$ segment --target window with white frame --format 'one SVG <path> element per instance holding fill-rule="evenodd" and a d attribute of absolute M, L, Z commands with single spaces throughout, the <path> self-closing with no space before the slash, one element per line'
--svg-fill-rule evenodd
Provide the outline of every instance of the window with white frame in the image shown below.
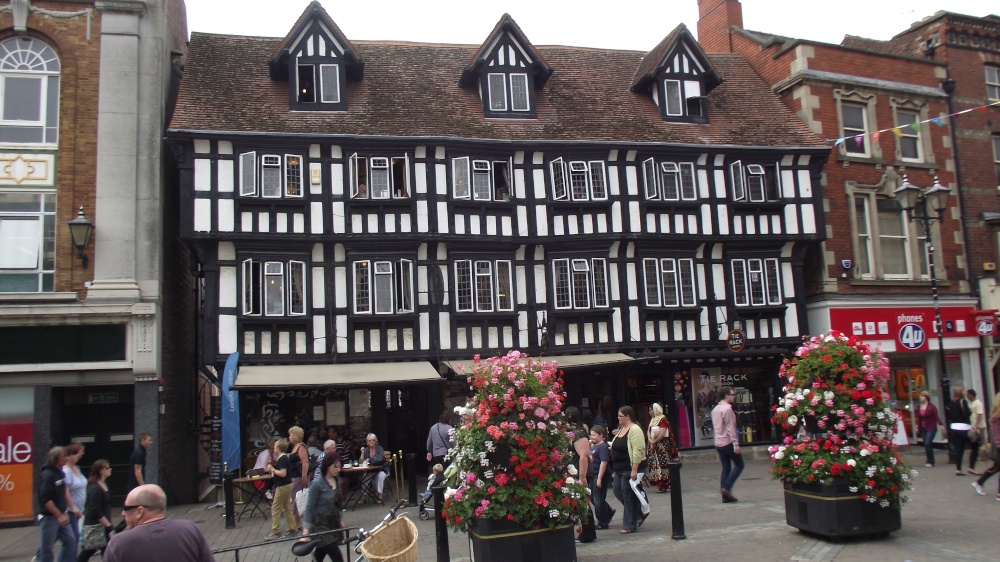
<path fill-rule="evenodd" d="M 900 133 L 898 137 L 898 146 L 900 158 L 905 161 L 922 161 L 921 140 L 919 125 L 920 117 L 918 112 L 900 109 L 897 109 L 896 116 L 897 121 L 896 125 Z"/>
<path fill-rule="evenodd" d="M 410 179 L 408 155 L 392 157 L 360 156 L 355 152 L 349 158 L 348 173 L 352 199 L 370 199 L 374 200 L 403 199 L 410 197 Z"/>
<path fill-rule="evenodd" d="M 992 136 L 993 153 L 996 181 L 996 185 L 1000 188 L 1000 136 Z"/>
<path fill-rule="evenodd" d="M 12 37 L 0 43 L 0 142 L 22 144 L 56 144 L 58 130 L 60 62 L 53 49 L 41 40 L 30 37 Z"/>
<path fill-rule="evenodd" d="M 643 274 L 646 305 L 652 307 L 687 307 L 696 306 L 694 278 L 694 264 L 693 259 L 657 258 L 643 258 Z"/>
<path fill-rule="evenodd" d="M 913 230 L 898 200 L 879 196 L 874 193 L 856 192 L 853 196 L 852 212 L 857 234 L 854 243 L 857 274 L 861 279 L 923 279 L 929 276 L 927 258 L 927 238 L 920 224 Z"/>
<path fill-rule="evenodd" d="M 311 103 L 336 104 L 341 102 L 339 65 L 296 62 L 296 98 L 299 103 Z"/>
<path fill-rule="evenodd" d="M 452 158 L 452 175 L 453 197 L 457 199 L 469 199 L 477 201 L 511 201 L 512 191 L 511 171 L 512 167 L 511 160 L 498 160 L 472 159 L 468 156 Z"/>
<path fill-rule="evenodd" d="M 392 314 L 409 313 L 414 311 L 413 276 L 414 272 L 413 261 L 408 259 L 396 260 L 358 260 L 353 262 L 354 310 L 355 314 Z"/>
<path fill-rule="evenodd" d="M 241 153 L 239 157 L 240 196 L 247 197 L 278 198 L 284 197 L 299 198 L 303 197 L 303 164 L 301 155 L 289 155 L 263 154 L 259 156 L 256 151 Z"/>
<path fill-rule="evenodd" d="M 666 116 L 680 116 L 703 117 L 702 98 L 702 83 L 697 80 L 664 79 L 665 111 Z"/>
<path fill-rule="evenodd" d="M 0 293 L 33 293 L 54 291 L 56 193 L 30 193 L 19 191 L 0 191 Z"/>
<path fill-rule="evenodd" d="M 306 314 L 306 265 L 304 261 L 291 260 L 287 261 L 272 261 L 249 258 L 242 261 L 242 310 L 244 316 L 266 316 L 270 317 L 291 316 L 301 316 Z"/>
<path fill-rule="evenodd" d="M 583 259 L 579 258 L 572 259 L 564 258 L 553 260 L 553 285 L 555 292 L 555 309 L 576 309 L 607 308 L 609 304 L 609 297 L 606 259 L 602 258 Z"/>
<path fill-rule="evenodd" d="M 842 121 L 842 134 L 845 139 L 843 146 L 847 154 L 865 156 L 869 156 L 867 135 L 868 129 L 867 106 L 853 103 L 841 103 Z"/>
<path fill-rule="evenodd" d="M 745 164 L 738 160 L 730 164 L 730 180 L 732 187 L 733 201 L 766 202 L 780 200 L 780 180 L 779 168 L 776 163 L 770 164 Z"/>
<path fill-rule="evenodd" d="M 732 259 L 730 263 L 733 283 L 733 293 L 735 306 L 759 306 L 778 305 L 782 304 L 781 281 L 779 270 L 779 262 L 777 258 L 752 258 L 748 259 Z"/>
<path fill-rule="evenodd" d="M 512 279 L 511 260 L 456 260 L 455 265 L 455 286 L 456 308 L 457 312 L 508 312 L 513 310 Z"/>
<path fill-rule="evenodd" d="M 530 100 L 528 88 L 528 76 L 524 73 L 488 73 L 487 80 L 490 112 L 526 112 L 530 111 Z"/>
<path fill-rule="evenodd" d="M 565 162 L 563 157 L 553 159 L 550 163 L 550 179 L 553 199 L 557 201 L 569 201 L 607 200 L 608 196 L 606 168 L 604 161 L 573 161 Z"/>
<path fill-rule="evenodd" d="M 994 66 L 985 66 L 985 79 L 987 90 L 987 98 L 993 101 L 1000 100 L 1000 67 Z"/>
<path fill-rule="evenodd" d="M 645 198 L 649 200 L 676 201 L 692 201 L 697 200 L 697 194 L 695 180 L 694 163 L 660 162 L 658 165 L 652 157 L 643 161 L 643 175 Z"/>

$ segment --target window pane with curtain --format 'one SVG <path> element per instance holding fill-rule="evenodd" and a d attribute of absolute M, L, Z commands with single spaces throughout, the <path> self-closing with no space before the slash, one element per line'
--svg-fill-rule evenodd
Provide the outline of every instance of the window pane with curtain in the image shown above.
<path fill-rule="evenodd" d="M 852 154 L 867 155 L 867 140 L 864 135 L 867 131 L 866 126 L 865 107 L 861 105 L 842 103 L 843 129 L 843 134 L 846 138 L 843 144 L 847 153 Z"/>
<path fill-rule="evenodd" d="M 894 200 L 877 199 L 880 253 L 883 272 L 887 277 L 904 277 L 909 275 L 909 264 L 905 218 L 898 202 Z"/>

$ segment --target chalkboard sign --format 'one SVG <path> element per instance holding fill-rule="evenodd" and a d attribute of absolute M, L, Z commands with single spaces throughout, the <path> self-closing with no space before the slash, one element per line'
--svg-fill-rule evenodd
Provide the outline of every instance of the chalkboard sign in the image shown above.
<path fill-rule="evenodd" d="M 210 423 L 210 434 L 211 436 L 209 454 L 209 476 L 211 484 L 221 484 L 222 466 L 222 450 L 221 427 L 222 427 L 221 416 L 217 412 L 213 414 Z"/>

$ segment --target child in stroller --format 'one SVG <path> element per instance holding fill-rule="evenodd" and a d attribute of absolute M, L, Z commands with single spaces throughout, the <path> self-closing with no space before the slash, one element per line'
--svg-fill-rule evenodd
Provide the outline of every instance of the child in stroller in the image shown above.
<path fill-rule="evenodd" d="M 444 468 L 442 464 L 436 464 L 432 467 L 432 471 L 428 478 L 428 484 L 426 489 L 422 496 L 418 506 L 419 508 L 418 515 L 421 520 L 427 520 L 429 517 L 427 503 L 431 500 L 433 493 L 432 488 L 441 484 L 444 480 Z"/>

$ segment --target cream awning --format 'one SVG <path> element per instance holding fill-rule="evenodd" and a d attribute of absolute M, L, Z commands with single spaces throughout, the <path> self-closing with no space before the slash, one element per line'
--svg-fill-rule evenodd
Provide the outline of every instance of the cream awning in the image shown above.
<path fill-rule="evenodd" d="M 597 366 L 630 362 L 634 360 L 632 357 L 621 353 L 607 353 L 605 354 L 575 355 L 553 356 L 546 356 L 534 357 L 536 359 L 548 362 L 556 361 L 558 367 L 562 369 Z M 455 361 L 448 361 L 444 362 L 448 367 L 457 373 L 469 373 L 474 362 L 471 358 L 467 360 Z M 463 366 L 464 370 L 458 368 L 459 363 Z"/>
<path fill-rule="evenodd" d="M 249 366 L 241 367 L 233 388 L 237 390 L 288 387 L 361 386 L 375 384 L 397 384 L 427 382 L 441 380 L 438 370 L 429 362 L 390 362 L 384 363 L 331 364 L 321 365 L 283 365 Z"/>

